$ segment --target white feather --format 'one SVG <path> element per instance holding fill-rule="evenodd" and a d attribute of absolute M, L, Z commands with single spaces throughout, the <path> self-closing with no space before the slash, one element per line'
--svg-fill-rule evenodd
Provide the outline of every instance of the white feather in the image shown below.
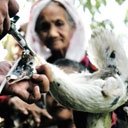
<path fill-rule="evenodd" d="M 93 74 L 84 73 L 82 74 L 74 74 L 68 75 L 61 71 L 57 69 L 59 68 L 51 66 L 52 70 L 53 76 L 55 83 L 50 86 L 50 90 L 55 99 L 63 105 L 67 107 L 75 110 L 88 112 L 97 113 L 107 112 L 111 111 L 115 109 L 125 102 L 127 99 L 126 91 L 126 87 L 123 82 L 118 75 L 115 74 L 113 77 L 109 77 L 104 80 L 99 77 L 100 78 L 97 77 L 100 72 L 97 72 Z"/>
<path fill-rule="evenodd" d="M 124 40 L 119 36 L 118 36 L 113 32 L 106 29 L 101 28 L 96 30 L 95 30 L 92 35 L 92 37 L 89 42 L 89 48 L 88 53 L 89 51 L 90 56 L 92 56 L 94 62 L 98 67 L 99 69 L 103 69 L 109 66 L 109 65 L 113 65 L 116 66 L 119 71 L 120 71 L 121 75 L 120 77 L 124 80 L 127 80 L 128 78 L 128 73 L 127 75 L 128 67 L 128 57 L 126 56 L 126 52 L 123 46 L 124 42 Z M 116 57 L 114 59 L 110 58 L 110 56 L 113 51 L 115 52 Z"/>

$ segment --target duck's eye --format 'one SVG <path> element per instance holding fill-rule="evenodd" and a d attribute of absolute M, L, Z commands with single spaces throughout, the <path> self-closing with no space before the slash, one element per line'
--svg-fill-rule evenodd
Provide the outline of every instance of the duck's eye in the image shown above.
<path fill-rule="evenodd" d="M 113 59 L 116 57 L 115 52 L 116 51 L 113 51 L 110 56 L 110 58 L 114 58 Z"/>

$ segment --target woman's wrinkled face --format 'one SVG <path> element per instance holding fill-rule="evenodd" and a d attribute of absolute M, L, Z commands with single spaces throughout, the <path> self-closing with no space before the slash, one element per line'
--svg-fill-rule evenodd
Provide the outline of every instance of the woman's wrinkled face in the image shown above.
<path fill-rule="evenodd" d="M 38 34 L 40 38 L 43 42 L 49 49 L 57 51 L 66 50 L 68 48 L 69 42 L 72 36 L 74 30 L 73 29 L 67 20 L 66 15 L 67 12 L 61 6 L 54 4 L 49 4 L 41 11 L 37 21 L 36 24 L 36 31 Z"/>

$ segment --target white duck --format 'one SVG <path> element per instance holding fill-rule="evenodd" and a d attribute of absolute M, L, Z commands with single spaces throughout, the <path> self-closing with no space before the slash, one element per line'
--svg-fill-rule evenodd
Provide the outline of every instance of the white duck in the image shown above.
<path fill-rule="evenodd" d="M 127 73 L 128 69 L 128 59 L 123 48 L 122 43 L 123 43 L 114 33 L 107 30 L 101 29 L 97 31 L 95 31 L 92 35 L 92 37 L 89 43 L 90 44 L 89 49 L 89 54 L 93 55 L 93 57 L 95 61 L 95 63 L 99 69 L 100 70 L 96 72 L 91 74 L 87 72 L 86 72 L 79 74 L 72 74 L 68 75 L 66 74 L 57 67 L 53 65 L 49 64 L 52 70 L 52 71 L 54 82 L 55 83 L 50 86 L 50 91 L 57 101 L 61 103 L 63 105 L 72 109 L 82 111 L 96 113 L 109 112 L 116 109 L 118 107 L 123 104 L 127 101 L 127 97 L 128 75 Z"/>

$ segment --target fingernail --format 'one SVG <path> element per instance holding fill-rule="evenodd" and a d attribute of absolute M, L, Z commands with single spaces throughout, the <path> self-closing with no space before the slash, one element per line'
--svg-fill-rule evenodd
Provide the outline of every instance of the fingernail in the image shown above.
<path fill-rule="evenodd" d="M 53 119 L 53 117 L 49 115 L 48 117 L 49 119 Z"/>
<path fill-rule="evenodd" d="M 28 115 L 28 111 L 24 111 L 24 114 L 27 115 Z"/>

